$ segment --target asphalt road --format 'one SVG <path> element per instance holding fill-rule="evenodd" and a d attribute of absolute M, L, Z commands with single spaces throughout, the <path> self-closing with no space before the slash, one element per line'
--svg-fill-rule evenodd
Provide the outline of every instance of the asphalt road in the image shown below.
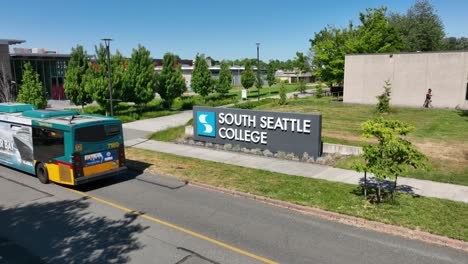
<path fill-rule="evenodd" d="M 233 196 L 192 187 L 171 177 L 156 175 L 131 173 L 108 180 L 90 184 L 76 189 L 94 198 L 87 197 L 54 184 L 42 185 L 34 177 L 0 166 L 0 263 L 28 263 L 40 261 L 47 263 L 201 263 L 386 263 L 468 263 L 468 253 L 453 249 L 346 225 Z M 139 216 L 124 210 L 134 210 Z"/>

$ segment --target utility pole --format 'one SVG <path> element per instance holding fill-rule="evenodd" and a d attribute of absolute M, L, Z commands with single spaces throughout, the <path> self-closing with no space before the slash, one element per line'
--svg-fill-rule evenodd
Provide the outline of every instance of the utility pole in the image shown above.
<path fill-rule="evenodd" d="M 103 39 L 102 39 L 105 43 L 106 48 L 107 52 L 107 62 L 108 72 L 109 90 L 110 109 L 110 115 L 113 116 L 113 107 L 112 88 L 111 70 L 110 61 L 110 42 L 114 40 L 109 38 L 105 38 Z"/>
<path fill-rule="evenodd" d="M 260 82 L 260 75 L 259 58 L 259 49 L 260 43 L 256 43 L 257 49 L 257 82 Z M 257 86 L 258 94 L 257 100 L 259 101 L 260 99 L 260 88 L 258 87 Z"/>

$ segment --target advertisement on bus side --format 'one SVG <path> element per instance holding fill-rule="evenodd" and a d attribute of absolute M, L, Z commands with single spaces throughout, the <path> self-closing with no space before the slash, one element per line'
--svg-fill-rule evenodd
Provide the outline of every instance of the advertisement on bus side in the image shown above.
<path fill-rule="evenodd" d="M 0 162 L 9 166 L 15 167 L 19 169 L 25 169 L 29 171 L 33 170 L 34 166 L 33 150 L 32 141 L 32 136 L 31 127 L 18 125 L 13 124 L 9 123 L 0 122 Z"/>

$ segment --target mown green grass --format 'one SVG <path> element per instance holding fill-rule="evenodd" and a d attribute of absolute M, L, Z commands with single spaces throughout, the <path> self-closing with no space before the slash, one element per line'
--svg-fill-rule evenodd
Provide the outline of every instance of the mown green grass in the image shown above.
<path fill-rule="evenodd" d="M 413 170 L 404 176 L 409 177 L 457 184 L 468 185 L 468 111 L 441 109 L 407 108 L 398 107 L 392 107 L 392 111 L 388 114 L 384 114 L 384 118 L 401 120 L 414 126 L 415 130 L 407 138 L 412 142 L 428 156 L 430 167 L 428 171 L 417 171 Z M 361 105 L 345 104 L 328 97 L 320 99 L 310 97 L 302 99 L 290 100 L 287 105 L 281 106 L 273 104 L 260 105 L 254 109 L 261 110 L 270 110 L 275 111 L 309 113 L 320 112 L 322 116 L 322 134 L 324 142 L 361 146 L 368 143 L 361 141 L 361 124 L 365 121 L 380 116 L 373 105 Z M 345 160 L 337 164 L 338 167 L 350 169 L 353 158 L 349 161 Z"/>
<path fill-rule="evenodd" d="M 183 138 L 185 135 L 185 126 L 190 125 L 193 123 L 193 119 L 191 119 L 184 125 L 170 128 L 160 131 L 154 133 L 149 136 L 148 137 L 148 138 L 153 140 L 167 142 L 175 140 L 179 138 Z"/>
<path fill-rule="evenodd" d="M 363 218 L 389 224 L 396 225 L 462 240 L 468 241 L 468 204 L 465 203 L 433 198 L 412 196 L 407 194 L 399 194 L 394 203 L 372 204 L 364 199 L 358 186 L 315 179 L 293 176 L 261 170 L 247 168 L 225 164 L 132 148 L 127 148 L 128 164 L 135 168 L 148 168 L 157 173 L 175 176 L 180 178 L 198 182 L 294 203 Z"/>
<path fill-rule="evenodd" d="M 255 109 L 262 110 L 269 110 L 285 112 L 294 112 L 307 113 L 320 112 L 322 115 L 322 125 L 324 131 L 332 131 L 347 132 L 353 135 L 360 137 L 361 133 L 361 124 L 365 121 L 369 119 L 375 118 L 382 115 L 375 111 L 375 106 L 369 105 L 360 105 L 346 104 L 336 101 L 332 98 L 326 97 L 319 99 L 312 97 L 307 97 L 302 99 L 290 100 L 287 105 L 279 106 L 273 104 L 260 106 Z M 410 136 L 420 139 L 428 139 L 450 141 L 465 141 L 468 137 L 468 111 L 441 109 L 411 108 L 393 107 L 391 113 L 383 115 L 385 118 L 401 120 L 415 126 L 415 130 Z"/>

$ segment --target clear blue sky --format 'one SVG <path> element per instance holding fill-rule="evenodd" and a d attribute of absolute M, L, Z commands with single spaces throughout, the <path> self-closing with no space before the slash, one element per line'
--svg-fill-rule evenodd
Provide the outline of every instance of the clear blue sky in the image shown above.
<path fill-rule="evenodd" d="M 150 49 L 152 57 L 161 58 L 165 52 L 174 52 L 183 58 L 192 59 L 197 53 L 203 53 L 216 59 L 238 59 L 256 57 L 256 42 L 261 42 L 260 55 L 262 61 L 277 58 L 283 60 L 293 58 L 296 51 L 307 52 L 310 46 L 309 40 L 317 32 L 328 24 L 345 27 L 349 20 L 358 21 L 358 13 L 368 7 L 387 6 L 392 12 L 405 12 L 415 1 L 391 0 L 380 1 L 364 0 L 354 1 L 338 0 L 308 1 L 288 0 L 236 0 L 232 1 L 214 0 L 186 0 L 146 1 L 136 0 L 130 1 L 90 0 L 67 1 L 61 0 L 49 1 L 19 0 L 21 1 L 0 0 L 1 14 L 1 23 L 0 38 L 24 39 L 28 42 L 15 47 L 36 47 L 57 50 L 61 53 L 69 53 L 71 48 L 81 43 L 90 54 L 94 54 L 94 45 L 98 44 L 101 38 L 108 37 L 116 40 L 111 44 L 112 50 L 119 49 L 125 56 L 129 56 L 133 48 L 140 44 Z M 432 2 L 443 21 L 448 36 L 468 36 L 468 0 L 434 0 Z"/>

